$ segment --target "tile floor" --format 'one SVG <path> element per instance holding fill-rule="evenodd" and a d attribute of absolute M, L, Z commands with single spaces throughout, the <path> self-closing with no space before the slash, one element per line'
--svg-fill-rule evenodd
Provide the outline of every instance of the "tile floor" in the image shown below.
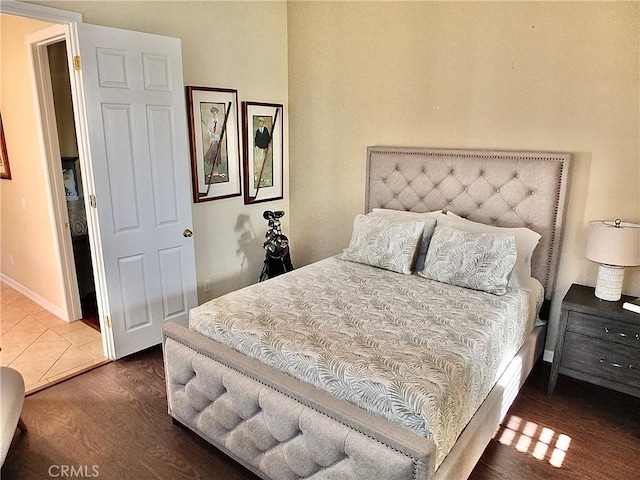
<path fill-rule="evenodd" d="M 58 318 L 4 283 L 0 283 L 0 362 L 2 366 L 9 366 L 20 372 L 24 378 L 28 394 L 64 380 L 110 361 L 104 356 L 100 332 L 80 321 L 68 323 Z"/>

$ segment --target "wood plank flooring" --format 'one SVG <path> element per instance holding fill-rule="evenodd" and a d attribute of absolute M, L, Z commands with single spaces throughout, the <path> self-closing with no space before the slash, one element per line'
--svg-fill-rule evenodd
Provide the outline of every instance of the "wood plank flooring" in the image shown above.
<path fill-rule="evenodd" d="M 181 479 L 248 480 L 257 478 L 188 431 L 173 424 L 167 413 L 162 354 L 158 347 L 119 361 L 113 362 L 27 397 L 22 414 L 29 430 L 16 435 L 1 472 L 3 480 L 20 479 L 48 479 L 74 473 L 76 478 L 125 479 Z M 561 376 L 554 397 L 545 396 L 549 367 L 541 363 L 534 371 L 472 475 L 470 480 L 516 480 L 561 479 L 624 480 L 637 479 L 640 468 L 640 399 L 596 387 Z"/>

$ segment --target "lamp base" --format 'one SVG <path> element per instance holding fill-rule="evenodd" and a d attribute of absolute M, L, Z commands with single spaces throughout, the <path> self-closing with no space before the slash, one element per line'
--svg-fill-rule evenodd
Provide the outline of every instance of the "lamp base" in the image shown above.
<path fill-rule="evenodd" d="M 607 301 L 616 301 L 620 300 L 624 278 L 624 267 L 600 264 L 598 272 L 595 294 L 596 297 Z"/>

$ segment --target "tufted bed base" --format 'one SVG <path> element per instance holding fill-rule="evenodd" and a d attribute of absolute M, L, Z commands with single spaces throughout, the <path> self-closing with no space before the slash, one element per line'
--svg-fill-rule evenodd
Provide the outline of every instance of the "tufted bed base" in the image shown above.
<path fill-rule="evenodd" d="M 435 446 L 433 442 L 294 379 L 179 325 L 170 323 L 165 326 L 163 341 L 169 412 L 174 419 L 191 430 L 262 478 L 269 479 L 325 478 L 330 479 L 440 480 L 466 478 L 471 472 L 542 351 L 544 340 L 544 327 L 536 328 L 489 395 L 476 415 L 463 432 L 456 445 L 434 473 Z"/>
<path fill-rule="evenodd" d="M 436 470 L 436 450 L 433 441 L 358 408 L 179 325 L 167 323 L 162 330 L 169 415 L 262 478 L 271 479 L 462 480 L 469 476 L 543 350 L 546 330 L 544 325 L 535 328 L 459 437 L 454 447 Z M 367 154 L 366 213 L 375 207 L 422 212 L 442 209 L 450 210 L 475 221 L 509 227 L 527 226 L 543 236 L 532 261 L 533 274 L 544 286 L 547 304 L 552 296 L 558 254 L 570 155 L 539 152 L 516 152 L 389 147 L 369 147 Z"/>
<path fill-rule="evenodd" d="M 263 478 L 293 479 L 302 478 L 377 479 L 428 479 L 434 468 L 434 447 L 433 442 L 323 392 L 310 385 L 302 384 L 291 377 L 276 371 L 229 348 L 176 324 L 166 324 L 163 340 L 169 411 L 172 417 Z"/>

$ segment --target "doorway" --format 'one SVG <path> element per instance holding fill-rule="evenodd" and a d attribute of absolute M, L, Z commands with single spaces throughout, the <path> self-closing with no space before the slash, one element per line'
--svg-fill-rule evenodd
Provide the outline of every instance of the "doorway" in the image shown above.
<path fill-rule="evenodd" d="M 91 256 L 104 351 L 107 357 L 116 359 L 161 342 L 161 327 L 166 320 L 186 324 L 189 309 L 197 305 L 194 243 L 187 233 L 192 226 L 188 137 L 180 39 L 87 24 L 78 15 L 45 9 L 44 19 L 54 25 L 26 36 L 35 75 L 36 122 L 46 190 L 57 264 L 53 266 L 64 289 L 61 302 L 53 306 L 66 321 L 81 318 L 80 293 L 70 232 L 69 214 L 64 188 L 54 188 L 64 184 L 53 97 L 51 93 L 48 46 L 65 39 L 70 60 L 69 65 L 80 171 L 86 209 Z M 25 8 L 39 10 L 26 16 L 42 19 L 41 8 L 10 1 L 19 17 Z"/>
<path fill-rule="evenodd" d="M 64 188 L 66 204 L 66 212 L 60 212 L 64 218 L 58 219 L 59 223 L 65 221 L 71 239 L 74 265 L 81 313 L 81 320 L 100 332 L 100 325 L 98 316 L 95 283 L 94 279 L 85 203 L 85 196 L 81 163 L 79 159 L 69 73 L 66 40 L 62 40 L 46 46 L 48 60 L 51 90 L 55 114 L 55 119 L 60 157 L 60 163 L 52 168 L 60 167 L 62 171 L 62 185 L 55 185 L 55 179 L 51 178 L 52 190 Z M 57 162 L 57 159 L 48 159 L 52 162 Z"/>

